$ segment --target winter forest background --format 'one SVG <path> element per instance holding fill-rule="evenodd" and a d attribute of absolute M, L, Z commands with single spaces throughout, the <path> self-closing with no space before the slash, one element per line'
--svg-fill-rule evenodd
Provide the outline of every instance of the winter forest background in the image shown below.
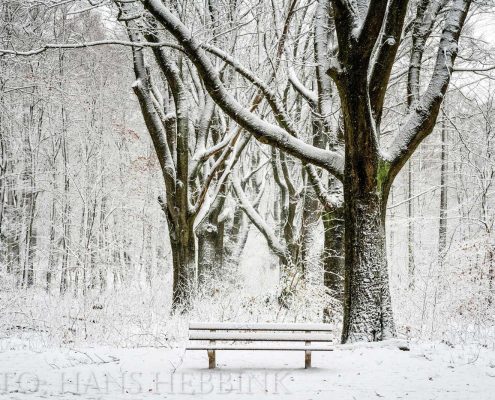
<path fill-rule="evenodd" d="M 335 324 L 336 343 L 340 340 L 344 272 L 342 248 L 343 214 L 324 205 L 324 198 L 340 195 L 342 187 L 328 171 L 305 162 L 241 128 L 206 92 L 204 81 L 188 57 L 176 48 L 182 45 L 137 2 L 119 1 L 0 1 L 0 309 L 0 336 L 34 338 L 51 345 L 93 343 L 127 346 L 160 346 L 183 333 L 188 320 L 320 322 Z M 397 175 L 387 198 L 386 251 L 396 329 L 400 337 L 494 346 L 495 336 L 495 33 L 494 4 L 488 1 L 473 1 L 459 40 L 459 53 L 432 133 L 425 138 Z M 335 45 L 335 22 L 327 1 L 208 0 L 164 2 L 193 33 L 195 39 L 214 48 L 208 55 L 230 93 L 245 107 L 268 122 L 294 128 L 304 142 L 330 150 L 342 141 L 343 119 L 336 84 L 322 76 L 318 44 L 331 54 Z M 425 93 L 434 71 L 438 46 L 452 7 L 463 1 L 409 1 L 399 39 L 385 38 L 383 45 L 397 46 L 381 117 L 380 142 L 389 143 L 405 121 L 414 91 L 414 51 L 423 37 L 418 92 Z M 184 267 L 191 281 L 175 289 L 173 251 L 190 252 Z M 153 131 L 153 117 L 165 132 L 189 131 L 188 136 L 168 135 L 164 146 Z M 170 227 L 182 223 L 178 232 L 190 231 L 185 246 Z M 156 150 L 169 153 L 174 168 L 161 163 Z M 164 46 L 130 47 L 136 41 L 168 43 Z M 175 292 L 185 291 L 187 299 L 173 302 Z M 184 205 L 195 211 L 181 222 Z M 145 114 L 151 103 L 155 112 Z"/>

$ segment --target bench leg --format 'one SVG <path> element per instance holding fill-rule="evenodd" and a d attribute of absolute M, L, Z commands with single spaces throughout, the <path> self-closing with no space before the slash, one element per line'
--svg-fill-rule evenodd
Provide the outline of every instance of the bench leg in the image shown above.
<path fill-rule="evenodd" d="M 208 350 L 209 369 L 215 369 L 216 367 L 216 355 L 215 350 Z M 210 344 L 214 345 L 216 341 L 214 340 L 210 340 Z M 210 332 L 214 332 L 217 330 L 210 330 Z"/>
<path fill-rule="evenodd" d="M 215 350 L 208 350 L 207 353 L 208 353 L 209 369 L 214 369 L 216 366 L 216 357 Z"/>
<path fill-rule="evenodd" d="M 306 350 L 305 353 L 305 369 L 311 368 L 311 351 Z"/>
<path fill-rule="evenodd" d="M 311 351 L 309 350 L 305 350 L 305 369 L 311 368 Z M 310 341 L 306 341 L 305 344 L 306 346 L 310 346 L 311 344 L 311 342 Z"/>

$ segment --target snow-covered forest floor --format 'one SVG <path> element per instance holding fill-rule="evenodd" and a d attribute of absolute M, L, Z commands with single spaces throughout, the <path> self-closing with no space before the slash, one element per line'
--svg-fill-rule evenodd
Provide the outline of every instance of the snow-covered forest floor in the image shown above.
<path fill-rule="evenodd" d="M 495 350 L 476 346 L 452 346 L 437 342 L 410 343 L 410 351 L 401 351 L 391 345 L 342 347 L 331 352 L 313 354 L 313 369 L 304 370 L 304 354 L 287 352 L 221 352 L 217 354 L 218 366 L 217 370 L 209 370 L 205 351 L 185 351 L 182 345 L 170 348 L 164 347 L 123 348 L 96 346 L 38 349 L 27 341 L 10 339 L 1 341 L 2 350 L 0 361 L 0 394 L 10 399 L 51 398 L 111 399 L 174 398 L 225 398 L 232 399 L 255 398 L 272 398 L 306 400 L 313 399 L 415 399 L 422 400 L 435 399 L 476 400 L 493 399 L 495 386 Z"/>
<path fill-rule="evenodd" d="M 420 326 L 410 325 L 416 318 L 403 318 L 408 315 L 407 302 L 402 303 L 397 314 L 400 341 L 408 341 L 409 351 L 400 351 L 395 343 L 364 344 L 343 346 L 338 344 L 341 325 L 338 312 L 334 319 L 335 352 L 313 352 L 312 369 L 304 370 L 304 355 L 300 352 L 247 352 L 221 351 L 217 353 L 217 370 L 208 370 L 207 351 L 186 351 L 188 322 L 193 320 L 317 322 L 321 305 L 315 292 L 310 297 L 303 291 L 289 309 L 282 309 L 267 294 L 238 296 L 234 286 L 229 286 L 212 297 L 198 298 L 190 312 L 170 316 L 166 294 L 158 288 L 139 292 L 139 286 L 108 294 L 88 295 L 83 303 L 71 296 L 48 296 L 42 291 L 3 291 L 1 298 L 3 306 L 0 316 L 0 398 L 12 399 L 55 398 L 107 399 L 180 398 L 233 399 L 238 398 L 323 399 L 456 399 L 493 399 L 495 387 L 495 351 L 491 323 L 480 324 L 471 318 L 471 328 L 436 316 L 443 329 L 433 336 L 429 332 L 431 321 L 426 322 L 420 340 L 407 333 L 413 332 L 419 337 Z"/>

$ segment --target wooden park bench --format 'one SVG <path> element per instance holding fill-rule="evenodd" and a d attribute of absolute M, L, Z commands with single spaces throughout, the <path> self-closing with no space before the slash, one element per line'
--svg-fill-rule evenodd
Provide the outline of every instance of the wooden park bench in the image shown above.
<path fill-rule="evenodd" d="M 222 350 L 275 351 L 305 351 L 305 368 L 311 368 L 311 351 L 332 351 L 334 348 L 322 345 L 315 345 L 311 343 L 330 343 L 334 338 L 331 333 L 332 329 L 326 324 L 286 323 L 252 323 L 190 322 L 189 327 L 189 339 L 191 343 L 187 346 L 186 350 L 206 350 L 208 354 L 209 368 L 212 369 L 216 367 L 216 351 Z M 284 342 L 283 346 L 271 344 L 267 346 L 251 342 Z M 197 344 L 198 341 L 207 341 L 207 344 Z M 223 344 L 217 342 L 229 342 Z"/>

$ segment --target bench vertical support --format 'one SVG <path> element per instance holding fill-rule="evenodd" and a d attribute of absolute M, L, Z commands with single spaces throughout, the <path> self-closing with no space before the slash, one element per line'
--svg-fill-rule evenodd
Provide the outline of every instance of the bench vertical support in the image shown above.
<path fill-rule="evenodd" d="M 207 350 L 208 356 L 209 365 L 209 369 L 215 369 L 216 367 L 216 354 L 215 350 Z M 209 344 L 215 344 L 215 340 L 210 340 Z M 215 330 L 210 330 L 211 332 L 215 332 Z"/>
<path fill-rule="evenodd" d="M 309 350 L 305 350 L 305 369 L 311 368 L 311 351 Z M 311 342 L 309 341 L 305 341 L 305 345 L 308 346 L 312 345 L 311 344 Z M 307 332 L 310 333 L 312 332 Z"/>

